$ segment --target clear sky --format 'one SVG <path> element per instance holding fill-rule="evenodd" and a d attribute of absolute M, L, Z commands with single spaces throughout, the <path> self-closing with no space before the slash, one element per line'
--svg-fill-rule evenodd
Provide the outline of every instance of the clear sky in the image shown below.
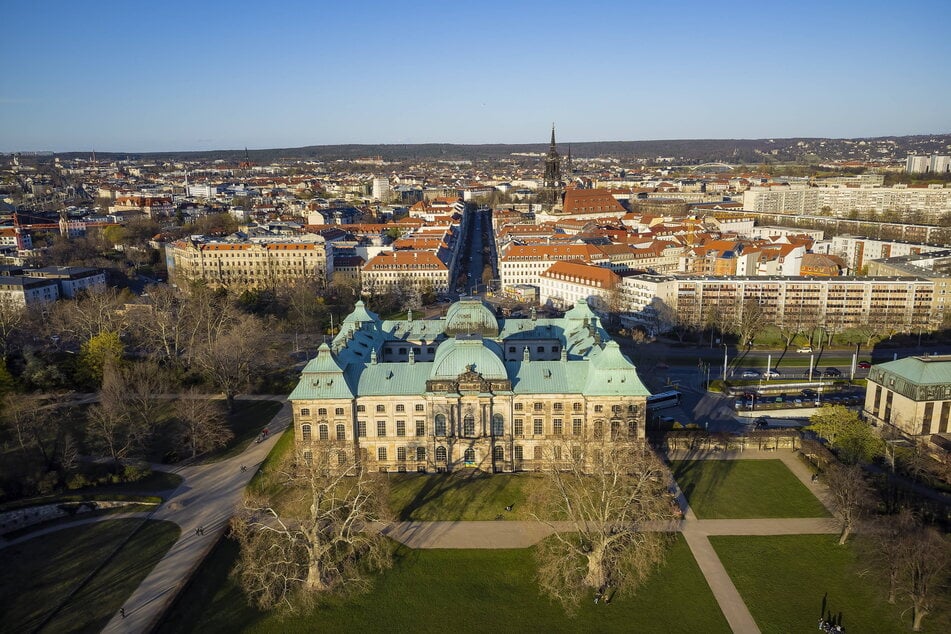
<path fill-rule="evenodd" d="M 312 0 L 303 2 L 251 1 L 6 0 L 0 14 L 0 150 L 148 151 L 284 147 L 344 143 L 545 143 L 551 123 L 556 122 L 560 142 L 689 138 L 848 137 L 951 132 L 951 0 L 685 1 L 413 1 Z"/>

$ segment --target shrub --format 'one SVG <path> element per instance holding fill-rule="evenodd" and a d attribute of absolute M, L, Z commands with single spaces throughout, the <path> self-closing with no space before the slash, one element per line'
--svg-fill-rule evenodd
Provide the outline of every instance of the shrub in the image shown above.
<path fill-rule="evenodd" d="M 70 490 L 74 490 L 82 488 L 90 485 L 90 482 L 83 473 L 76 473 L 67 480 L 66 487 Z"/>

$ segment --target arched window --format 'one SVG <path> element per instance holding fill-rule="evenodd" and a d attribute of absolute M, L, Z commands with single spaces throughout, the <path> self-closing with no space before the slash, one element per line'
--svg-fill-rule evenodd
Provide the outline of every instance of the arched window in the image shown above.
<path fill-rule="evenodd" d="M 631 436 L 637 436 L 637 421 L 634 419 L 628 419 L 628 434 Z"/>
<path fill-rule="evenodd" d="M 437 414 L 434 419 L 435 423 L 434 428 L 435 426 L 434 434 L 437 436 L 446 436 L 446 416 L 443 414 Z"/>
<path fill-rule="evenodd" d="M 593 432 L 594 438 L 599 439 L 603 437 L 603 430 L 604 424 L 603 420 L 594 420 Z"/>
<path fill-rule="evenodd" d="M 397 460 L 401 462 L 405 462 L 406 460 L 406 448 L 404 447 L 398 447 L 397 450 Z"/>
<path fill-rule="evenodd" d="M 500 436 L 504 434 L 504 417 L 500 414 L 497 413 L 493 415 L 492 420 L 491 430 L 493 436 Z"/>
<path fill-rule="evenodd" d="M 464 462 L 468 465 L 474 465 L 475 461 L 475 451 L 471 448 L 467 448 L 464 453 Z"/>
<path fill-rule="evenodd" d="M 300 410 L 301 416 L 310 416 L 310 409 L 308 408 L 303 408 Z"/>
<path fill-rule="evenodd" d="M 318 415 L 321 416 L 326 416 L 327 414 L 327 409 L 325 408 L 318 408 Z"/>
<path fill-rule="evenodd" d="M 328 425 L 322 424 L 318 426 L 319 432 L 319 440 L 328 440 Z"/>
<path fill-rule="evenodd" d="M 336 427 L 336 438 L 339 442 L 341 440 L 346 440 L 346 436 L 345 425 L 339 423 Z"/>
<path fill-rule="evenodd" d="M 611 421 L 611 436 L 612 440 L 618 438 L 620 431 L 620 421 L 615 419 Z"/>
<path fill-rule="evenodd" d="M 426 447 L 416 447 L 416 461 L 426 461 Z"/>
<path fill-rule="evenodd" d="M 305 442 L 311 442 L 311 425 L 307 424 L 303 424 L 301 427 L 302 439 Z"/>
<path fill-rule="evenodd" d="M 446 448 L 442 446 L 438 446 L 435 451 L 436 461 L 439 462 L 447 462 L 447 452 Z"/>
<path fill-rule="evenodd" d="M 503 446 L 498 445 L 493 448 L 493 457 L 495 461 L 504 461 L 504 450 Z"/>
<path fill-rule="evenodd" d="M 467 437 L 471 437 L 475 435 L 475 420 L 473 415 L 467 414 L 463 420 L 463 435 Z"/>
<path fill-rule="evenodd" d="M 340 465 L 345 465 L 347 460 L 346 452 L 342 451 L 338 451 L 337 454 L 337 458 L 339 466 Z"/>

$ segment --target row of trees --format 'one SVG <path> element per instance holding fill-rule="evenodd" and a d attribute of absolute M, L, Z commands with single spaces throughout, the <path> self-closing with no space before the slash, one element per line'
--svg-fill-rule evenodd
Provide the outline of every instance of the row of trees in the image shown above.
<path fill-rule="evenodd" d="M 809 429 L 825 440 L 825 446 L 815 442 L 804 443 L 803 453 L 813 457 L 820 466 L 822 480 L 827 486 L 829 502 L 841 526 L 839 545 L 845 544 L 853 534 L 858 534 L 858 547 L 864 571 L 888 580 L 888 603 L 904 603 L 912 612 L 913 630 L 920 631 L 924 617 L 940 609 L 947 609 L 947 590 L 951 575 L 951 542 L 935 527 L 924 523 L 921 512 L 904 505 L 890 513 L 881 490 L 871 485 L 869 471 L 874 469 L 873 462 L 885 454 L 887 446 L 884 440 L 853 412 L 841 406 L 827 406 L 812 417 Z"/>

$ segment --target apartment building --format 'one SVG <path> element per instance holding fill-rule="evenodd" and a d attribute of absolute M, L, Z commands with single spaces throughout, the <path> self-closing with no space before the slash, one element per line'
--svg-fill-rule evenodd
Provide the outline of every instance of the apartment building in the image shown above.
<path fill-rule="evenodd" d="M 175 284 L 184 284 L 191 280 L 203 280 L 210 285 L 218 287 L 236 286 L 250 288 L 268 288 L 302 279 L 327 280 L 328 274 L 327 254 L 324 238 L 309 234 L 306 238 L 255 242 L 214 240 L 201 236 L 195 236 L 166 245 L 166 261 L 170 281 Z"/>
<path fill-rule="evenodd" d="M 385 292 L 391 288 L 408 285 L 421 292 L 432 291 L 439 293 L 448 292 L 450 288 L 450 267 L 434 251 L 420 250 L 399 250 L 379 253 L 365 264 L 361 271 L 362 292 L 372 294 Z"/>
<path fill-rule="evenodd" d="M 935 224 L 951 211 L 951 188 L 940 185 L 925 186 L 863 187 L 820 187 L 777 185 L 751 188 L 744 193 L 743 206 L 746 210 L 773 213 L 789 213 L 801 215 L 824 213 L 837 217 L 846 218 L 854 212 L 896 213 L 906 216 L 906 220 L 929 224 Z"/>
<path fill-rule="evenodd" d="M 538 285 L 539 276 L 557 261 L 574 261 L 592 264 L 606 264 L 609 260 L 598 246 L 587 244 L 544 244 L 524 245 L 512 244 L 499 259 L 498 266 L 500 281 L 503 288 L 519 284 Z"/>
<path fill-rule="evenodd" d="M 838 256 L 843 259 L 851 272 L 858 273 L 873 260 L 915 255 L 940 251 L 946 248 L 916 243 L 882 240 L 859 236 L 840 235 L 832 237 L 829 249 L 829 254 Z"/>
<path fill-rule="evenodd" d="M 563 310 L 583 301 L 594 310 L 600 313 L 618 310 L 619 295 L 615 292 L 621 278 L 609 269 L 604 267 L 568 261 L 555 263 L 539 275 L 538 283 L 540 304 Z"/>

